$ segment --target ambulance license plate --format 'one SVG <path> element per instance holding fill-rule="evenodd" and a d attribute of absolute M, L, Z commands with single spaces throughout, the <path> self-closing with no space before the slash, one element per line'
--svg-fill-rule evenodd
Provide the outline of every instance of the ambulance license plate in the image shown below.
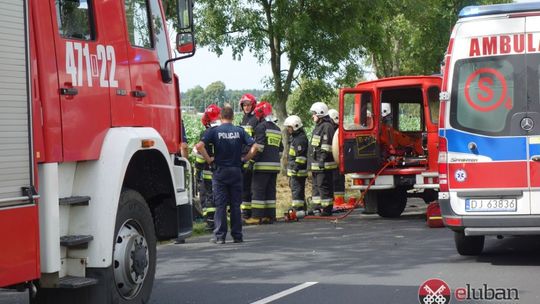
<path fill-rule="evenodd" d="M 517 199 L 465 199 L 465 211 L 470 212 L 515 212 L 517 209 Z"/>

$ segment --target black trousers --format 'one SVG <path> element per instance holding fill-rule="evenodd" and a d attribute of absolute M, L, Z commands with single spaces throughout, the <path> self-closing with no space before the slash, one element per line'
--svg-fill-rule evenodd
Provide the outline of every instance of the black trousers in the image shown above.
<path fill-rule="evenodd" d="M 345 176 L 340 173 L 339 170 L 333 170 L 333 187 L 334 197 L 343 197 L 345 194 Z"/>
<path fill-rule="evenodd" d="M 203 212 L 203 216 L 205 220 L 209 227 L 214 227 L 214 216 L 216 209 L 214 201 L 212 185 L 212 179 L 201 179 L 199 186 L 200 188 L 200 194 L 201 204 Z"/>
<path fill-rule="evenodd" d="M 252 217 L 257 218 L 267 217 L 275 219 L 276 215 L 276 194 L 277 172 L 253 171 L 252 188 Z"/>
<path fill-rule="evenodd" d="M 242 187 L 242 173 L 240 167 L 218 167 L 213 174 L 212 184 L 214 192 L 214 201 L 216 206 L 214 235 L 217 240 L 225 240 L 228 228 L 227 223 L 227 204 L 230 208 L 231 236 L 235 239 L 242 239 L 242 225 L 240 205 L 241 205 Z"/>
<path fill-rule="evenodd" d="M 251 170 L 245 170 L 243 173 L 242 199 L 242 203 L 241 207 L 243 215 L 244 218 L 248 218 L 252 216 L 252 208 L 251 204 L 252 198 L 252 181 L 253 171 Z"/>
<path fill-rule="evenodd" d="M 292 194 L 292 208 L 296 210 L 305 210 L 305 186 L 306 178 L 308 177 L 291 176 L 289 180 L 289 184 Z"/>
<path fill-rule="evenodd" d="M 315 209 L 319 208 L 326 212 L 331 213 L 333 208 L 333 170 L 326 170 L 322 171 L 312 171 L 313 183 L 312 194 L 312 198 L 313 208 Z"/>

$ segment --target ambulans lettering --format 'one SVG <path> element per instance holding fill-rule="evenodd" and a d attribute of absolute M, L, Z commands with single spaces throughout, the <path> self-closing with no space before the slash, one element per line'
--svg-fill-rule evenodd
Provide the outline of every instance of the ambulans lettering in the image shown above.
<path fill-rule="evenodd" d="M 100 44 L 96 46 L 96 54 L 90 54 L 88 43 L 72 42 L 67 41 L 66 44 L 66 73 L 71 76 L 71 81 L 73 86 L 84 86 L 93 87 L 93 77 L 99 77 L 99 86 L 104 87 L 118 87 L 118 82 L 115 77 L 116 67 L 116 60 L 114 47 L 109 45 L 105 46 Z M 107 76 L 107 62 L 109 62 L 109 71 Z"/>
<path fill-rule="evenodd" d="M 469 57 L 472 57 L 498 55 L 515 54 L 540 52 L 540 36 L 530 33 L 526 34 L 501 35 L 499 36 L 475 37 L 470 39 Z"/>
<path fill-rule="evenodd" d="M 239 132 L 231 132 L 227 133 L 223 132 L 219 132 L 218 134 L 218 138 L 221 139 L 236 139 L 240 138 L 240 136 Z"/>

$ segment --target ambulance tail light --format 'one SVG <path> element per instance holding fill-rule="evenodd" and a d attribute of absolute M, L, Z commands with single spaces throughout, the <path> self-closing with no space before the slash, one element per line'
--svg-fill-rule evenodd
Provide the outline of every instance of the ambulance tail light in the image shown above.
<path fill-rule="evenodd" d="M 449 192 L 448 181 L 448 163 L 447 140 L 443 137 L 439 137 L 439 145 L 438 164 L 439 178 L 439 182 L 440 192 Z"/>

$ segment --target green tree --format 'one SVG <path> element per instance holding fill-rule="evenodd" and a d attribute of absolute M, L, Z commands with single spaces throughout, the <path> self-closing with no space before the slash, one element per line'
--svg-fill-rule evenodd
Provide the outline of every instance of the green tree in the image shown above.
<path fill-rule="evenodd" d="M 286 102 L 295 82 L 300 77 L 324 79 L 331 75 L 342 81 L 357 79 L 360 74 L 359 60 L 362 53 L 362 41 L 367 33 L 363 25 L 368 24 L 377 1 L 364 0 L 356 1 L 328 0 L 252 0 L 248 1 L 232 0 L 197 0 L 196 5 L 197 40 L 201 46 L 207 46 L 220 56 L 224 47 L 232 47 L 234 59 L 240 59 L 246 49 L 256 56 L 261 63 L 270 63 L 272 75 L 268 82 L 273 89 L 273 101 L 276 114 L 282 120 L 286 115 Z"/>
<path fill-rule="evenodd" d="M 206 104 L 209 104 L 214 103 L 220 106 L 223 106 L 223 104 L 226 98 L 225 93 L 225 85 L 222 81 L 217 81 L 212 83 L 207 86 L 204 92 L 204 97 Z"/>
<path fill-rule="evenodd" d="M 194 87 L 194 88 L 187 90 L 183 97 L 182 102 L 183 105 L 188 106 L 193 106 L 198 112 L 204 111 L 205 106 L 204 93 L 205 93 L 204 89 L 200 86 L 199 86 Z"/>
<path fill-rule="evenodd" d="M 371 34 L 369 39 L 364 44 L 365 48 L 368 53 L 368 60 L 372 65 L 378 78 L 393 76 L 438 73 L 440 69 L 440 64 L 444 56 L 452 28 L 456 21 L 460 10 L 464 7 L 469 5 L 513 2 L 509 0 L 483 0 L 479 1 L 467 0 L 383 0 L 378 2 L 379 7 L 373 12 L 377 21 L 367 25 Z"/>

